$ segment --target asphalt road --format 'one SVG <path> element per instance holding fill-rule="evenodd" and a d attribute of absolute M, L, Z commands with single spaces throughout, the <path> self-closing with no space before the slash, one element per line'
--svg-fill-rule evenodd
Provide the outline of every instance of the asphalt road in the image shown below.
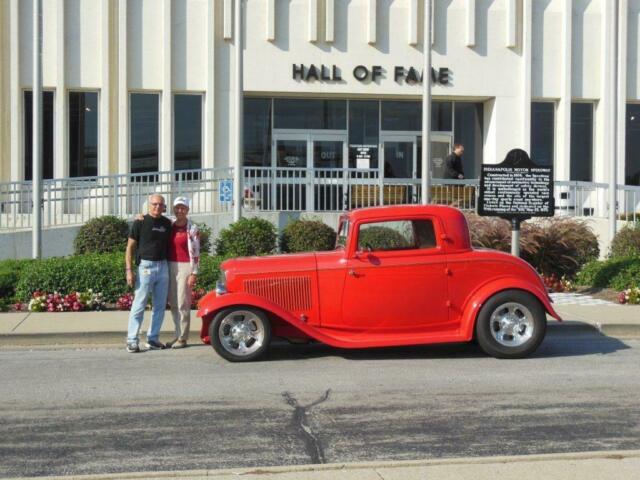
<path fill-rule="evenodd" d="M 204 469 L 339 462 L 639 449 L 640 441 L 640 340 L 620 340 L 594 335 L 572 337 L 550 335 L 532 358 L 512 362 L 485 357 L 477 347 L 464 345 L 359 351 L 341 351 L 322 346 L 276 346 L 264 362 L 232 365 L 218 358 L 210 347 L 196 346 L 180 351 L 156 351 L 130 355 L 116 348 L 40 349 L 0 349 L 0 477 Z"/>

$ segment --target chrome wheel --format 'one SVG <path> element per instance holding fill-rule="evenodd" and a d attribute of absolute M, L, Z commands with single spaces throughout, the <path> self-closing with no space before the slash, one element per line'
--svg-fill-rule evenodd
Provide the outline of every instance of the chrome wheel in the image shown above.
<path fill-rule="evenodd" d="M 518 347 L 528 342 L 534 334 L 534 317 L 530 310 L 525 306 L 516 302 L 509 302 L 499 306 L 492 312 L 489 322 L 489 328 L 492 336 L 499 344 L 508 347 Z"/>
<path fill-rule="evenodd" d="M 219 323 L 218 332 L 218 336 L 221 346 L 228 352 L 235 357 L 246 357 L 251 355 L 261 349 L 265 342 L 266 330 L 264 322 L 262 318 L 254 312 L 249 310 L 234 310 L 222 318 Z"/>

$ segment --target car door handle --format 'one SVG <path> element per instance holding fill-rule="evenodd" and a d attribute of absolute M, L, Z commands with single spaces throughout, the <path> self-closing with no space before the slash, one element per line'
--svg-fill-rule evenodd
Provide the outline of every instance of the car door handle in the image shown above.
<path fill-rule="evenodd" d="M 360 276 L 362 276 L 356 272 L 355 269 L 349 269 L 348 274 L 353 277 L 356 278 Z"/>

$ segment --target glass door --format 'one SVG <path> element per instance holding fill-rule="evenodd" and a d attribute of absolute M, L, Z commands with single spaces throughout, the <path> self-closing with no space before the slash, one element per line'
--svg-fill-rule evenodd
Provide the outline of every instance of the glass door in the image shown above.
<path fill-rule="evenodd" d="M 452 151 L 452 136 L 448 133 L 435 133 L 431 132 L 431 178 L 445 178 L 445 159 Z M 421 142 L 420 144 L 420 152 L 421 150 Z"/>
<path fill-rule="evenodd" d="M 314 210 L 337 211 L 342 210 L 343 182 L 344 169 L 347 161 L 347 134 L 307 131 L 294 133 L 274 133 L 272 156 L 272 174 L 273 180 L 270 192 L 272 209 L 283 210 L 309 211 Z"/>
<path fill-rule="evenodd" d="M 416 166 L 416 134 L 408 134 L 381 135 L 381 140 L 383 153 L 382 156 L 383 159 L 380 172 L 384 179 L 384 185 L 380 200 L 382 204 L 397 204 L 412 203 L 412 198 L 413 184 L 416 178 L 417 173 Z"/>
<path fill-rule="evenodd" d="M 347 138 L 344 134 L 310 133 L 310 147 L 312 154 L 311 165 L 314 177 L 313 202 L 313 209 L 317 211 L 339 211 L 344 209 L 344 177 L 347 164 Z"/>
<path fill-rule="evenodd" d="M 274 134 L 272 154 L 272 173 L 269 203 L 271 210 L 307 210 L 307 193 L 308 135 L 301 133 L 293 134 Z"/>

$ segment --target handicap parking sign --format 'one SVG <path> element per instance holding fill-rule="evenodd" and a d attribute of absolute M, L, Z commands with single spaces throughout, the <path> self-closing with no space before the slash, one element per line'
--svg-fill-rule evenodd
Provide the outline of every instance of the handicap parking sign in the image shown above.
<path fill-rule="evenodd" d="M 233 180 L 221 180 L 219 183 L 219 201 L 222 203 L 228 203 L 232 202 L 233 194 Z"/>

